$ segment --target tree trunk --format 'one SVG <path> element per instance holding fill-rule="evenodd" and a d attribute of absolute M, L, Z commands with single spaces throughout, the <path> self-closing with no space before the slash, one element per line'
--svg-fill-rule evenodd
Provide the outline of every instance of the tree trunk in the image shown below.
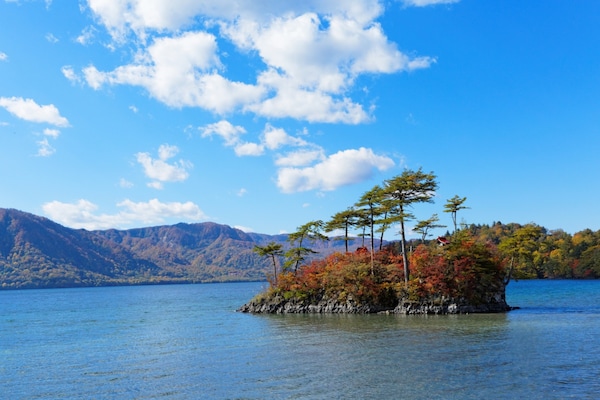
<path fill-rule="evenodd" d="M 405 285 L 408 286 L 409 276 L 409 272 L 408 257 L 406 251 L 406 241 L 404 221 L 404 217 L 403 216 L 400 218 L 401 232 L 401 247 L 403 263 Z M 400 206 L 401 215 L 403 215 L 403 207 Z"/>
<path fill-rule="evenodd" d="M 371 261 L 371 276 L 374 276 L 374 228 L 373 217 L 373 213 L 371 213 L 371 249 L 370 253 Z"/>
<path fill-rule="evenodd" d="M 272 255 L 271 255 L 274 268 L 274 284 L 277 285 L 277 266 L 275 256 L 273 253 Z"/>

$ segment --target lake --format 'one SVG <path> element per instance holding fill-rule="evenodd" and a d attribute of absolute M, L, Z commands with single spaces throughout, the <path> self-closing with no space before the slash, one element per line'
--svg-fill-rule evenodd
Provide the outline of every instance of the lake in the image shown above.
<path fill-rule="evenodd" d="M 507 289 L 508 304 L 522 308 L 505 314 L 444 316 L 351 315 L 250 315 L 235 310 L 265 287 L 265 283 L 240 283 L 0 291 L 0 397 L 10 399 L 397 399 L 596 399 L 600 394 L 600 281 L 511 281 Z"/>

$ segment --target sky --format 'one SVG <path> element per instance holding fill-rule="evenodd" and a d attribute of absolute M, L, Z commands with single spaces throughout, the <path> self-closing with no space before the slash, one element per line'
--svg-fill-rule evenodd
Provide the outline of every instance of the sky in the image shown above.
<path fill-rule="evenodd" d="M 465 224 L 530 223 L 574 233 L 585 229 L 600 230 L 600 2 L 596 0 L 513 0 L 491 1 L 465 0 L 266 0 L 256 1 L 226 0 L 88 0 L 72 1 L 0 0 L 0 206 L 44 216 L 68 227 L 89 229 L 125 229 L 180 223 L 213 222 L 264 234 L 290 233 L 309 221 L 327 220 L 356 203 L 365 192 L 408 169 L 435 173 L 439 186 L 432 203 L 413 206 L 416 221 L 436 215 L 447 227 L 431 233 L 440 234 L 452 229 L 451 215 L 443 212 L 445 202 L 456 195 L 468 198 L 457 219 Z"/>

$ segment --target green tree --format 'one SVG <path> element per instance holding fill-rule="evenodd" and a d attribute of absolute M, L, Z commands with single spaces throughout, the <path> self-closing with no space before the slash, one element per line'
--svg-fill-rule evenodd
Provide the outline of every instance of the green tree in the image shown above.
<path fill-rule="evenodd" d="M 374 250 L 375 230 L 376 218 L 380 215 L 381 211 L 380 205 L 384 197 L 384 192 L 380 186 L 376 185 L 375 187 L 363 194 L 356 204 L 357 207 L 361 207 L 364 211 L 365 221 L 370 231 L 370 240 L 371 244 L 370 248 L 371 264 L 371 275 L 374 275 Z"/>
<path fill-rule="evenodd" d="M 410 271 L 406 249 L 406 242 L 405 225 L 406 221 L 415 217 L 408 210 L 413 204 L 418 203 L 427 202 L 431 203 L 438 186 L 437 182 L 435 181 L 436 177 L 433 173 L 424 173 L 421 168 L 416 171 L 407 169 L 400 175 L 385 181 L 384 191 L 386 196 L 394 202 L 396 206 L 393 219 L 400 224 L 401 246 L 403 261 L 405 284 L 408 285 L 410 275 Z"/>
<path fill-rule="evenodd" d="M 384 193 L 382 189 L 379 185 L 377 185 L 363 194 L 356 204 L 356 206 L 363 209 L 367 217 L 368 226 L 370 230 L 371 244 L 371 254 L 374 250 L 375 226 L 377 217 L 381 214 L 381 210 L 380 205 L 384 197 Z"/>
<path fill-rule="evenodd" d="M 355 226 L 361 233 L 357 235 L 362 238 L 361 247 L 366 248 L 365 243 L 365 238 L 371 236 L 367 231 L 371 224 L 371 220 L 369 216 L 368 211 L 363 209 L 358 209 L 358 217 L 357 222 Z"/>
<path fill-rule="evenodd" d="M 263 257 L 267 257 L 271 258 L 273 266 L 273 281 L 276 286 L 277 282 L 277 263 L 276 256 L 280 256 L 283 255 L 282 245 L 274 242 L 271 242 L 265 246 L 261 246 L 255 245 L 253 249 L 254 252 Z"/>
<path fill-rule="evenodd" d="M 426 238 L 428 234 L 431 229 L 442 228 L 446 227 L 445 225 L 435 224 L 439 221 L 438 214 L 433 214 L 429 219 L 425 220 L 418 221 L 413 230 L 415 232 L 421 234 L 421 239 L 422 243 L 425 243 Z"/>
<path fill-rule="evenodd" d="M 324 232 L 332 232 L 336 230 L 343 230 L 344 234 L 343 239 L 345 243 L 345 248 L 346 254 L 348 251 L 348 242 L 350 241 L 349 232 L 350 228 L 356 225 L 359 217 L 359 213 L 356 209 L 352 208 L 348 208 L 347 210 L 339 212 L 332 216 L 332 219 L 324 225 Z"/>
<path fill-rule="evenodd" d="M 577 267 L 579 275 L 584 278 L 596 278 L 600 277 L 600 245 L 596 245 L 591 247 L 590 247 L 583 252 L 581 256 L 580 262 Z"/>
<path fill-rule="evenodd" d="M 379 241 L 379 250 L 381 251 L 383 248 L 384 239 L 384 235 L 387 230 L 390 226 L 391 222 L 390 216 L 392 215 L 396 205 L 384 197 L 378 206 L 378 213 L 376 218 L 375 223 L 377 227 L 376 232 L 380 233 Z M 384 196 L 385 196 L 385 192 L 382 192 Z"/>
<path fill-rule="evenodd" d="M 536 266 L 536 253 L 539 252 L 539 241 L 543 235 L 543 230 L 540 226 L 533 224 L 528 224 L 516 230 L 512 235 L 504 237 L 499 244 L 499 249 L 509 261 L 509 267 L 506 280 L 507 285 L 513 274 L 518 278 L 542 278 L 543 274 L 542 270 Z"/>
<path fill-rule="evenodd" d="M 447 200 L 447 202 L 444 206 L 444 212 L 450 213 L 451 215 L 454 227 L 454 232 L 458 231 L 457 230 L 457 212 L 463 209 L 466 209 L 470 208 L 463 205 L 467 198 L 462 196 L 462 198 L 457 195 Z"/>
<path fill-rule="evenodd" d="M 299 227 L 296 232 L 289 234 L 288 241 L 292 246 L 285 254 L 287 259 L 284 265 L 285 269 L 293 267 L 294 272 L 296 272 L 300 263 L 304 261 L 307 255 L 316 253 L 316 251 L 304 246 L 306 241 L 313 243 L 319 240 L 325 241 L 329 238 L 321 233 L 325 225 L 322 220 L 317 220 L 315 221 L 311 221 Z"/>

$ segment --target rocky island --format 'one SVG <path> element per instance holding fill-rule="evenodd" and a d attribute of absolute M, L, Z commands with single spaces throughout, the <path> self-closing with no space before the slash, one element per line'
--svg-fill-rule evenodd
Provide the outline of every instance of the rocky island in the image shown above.
<path fill-rule="evenodd" d="M 360 314 L 375 313 L 406 314 L 453 314 L 506 312 L 512 309 L 506 302 L 505 291 L 507 280 L 504 269 L 489 247 L 466 239 L 460 242 L 438 248 L 423 245 L 414 250 L 411 257 L 413 271 L 408 283 L 404 281 L 401 257 L 389 249 L 375 253 L 372 265 L 370 253 L 364 249 L 351 253 L 331 255 L 322 260 L 312 262 L 294 272 L 282 272 L 268 289 L 241 307 L 237 311 L 251 313 L 343 313 Z"/>
<path fill-rule="evenodd" d="M 506 303 L 505 288 L 510 280 L 512 268 L 493 243 L 479 240 L 466 231 L 457 229 L 456 212 L 464 208 L 465 198 L 455 196 L 446 203 L 444 211 L 451 214 L 455 229 L 451 236 L 425 241 L 430 229 L 439 227 L 437 215 L 417 223 L 412 230 L 422 234 L 421 244 L 415 247 L 407 245 L 405 222 L 414 217 L 409 211 L 415 203 L 431 202 L 437 186 L 433 173 L 427 174 L 419 171 L 408 170 L 365 193 L 354 206 L 333 216 L 330 222 L 312 221 L 298 228 L 298 232 L 289 235 L 290 248 L 284 253 L 280 244 L 254 247 L 256 252 L 271 259 L 274 266 L 269 288 L 241 307 L 238 311 L 253 313 L 374 313 L 421 314 L 487 313 L 508 311 L 512 308 Z M 349 227 L 362 228 L 362 238 L 370 237 L 370 246 L 364 246 L 353 252 L 337 253 L 307 263 L 304 256 L 313 253 L 305 244 L 329 239 L 320 232 L 344 231 L 343 240 L 348 240 Z M 374 233 L 382 233 L 392 224 L 398 225 L 401 240 L 383 247 L 383 240 L 379 241 L 379 249 L 375 248 Z M 281 255 L 287 259 L 278 273 L 277 261 Z"/>

